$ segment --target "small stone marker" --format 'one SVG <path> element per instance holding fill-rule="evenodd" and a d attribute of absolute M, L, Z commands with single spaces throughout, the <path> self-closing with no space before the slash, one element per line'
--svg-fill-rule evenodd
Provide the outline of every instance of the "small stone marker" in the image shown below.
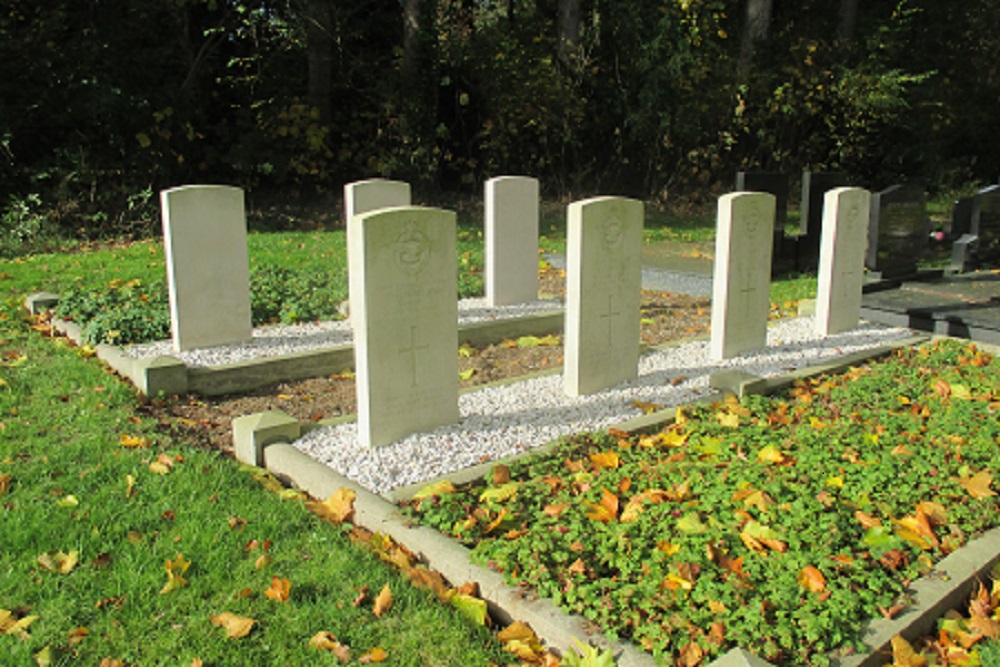
<path fill-rule="evenodd" d="M 354 334 L 359 440 L 368 447 L 389 444 L 409 434 L 458 421 L 457 298 L 456 217 L 453 212 L 421 207 L 401 207 L 378 210 L 355 216 L 349 222 L 351 293 L 351 317 Z"/>
<path fill-rule="evenodd" d="M 816 267 L 822 230 L 824 196 L 827 191 L 839 187 L 843 187 L 849 184 L 846 174 L 835 172 L 818 172 L 804 171 L 802 175 L 800 217 L 800 233 L 798 245 L 799 268 Z"/>
<path fill-rule="evenodd" d="M 640 254 L 644 213 L 642 202 L 620 197 L 599 197 L 571 203 L 567 212 L 567 286 L 564 343 L 564 392 L 571 397 L 590 394 L 637 377 L 640 340 L 641 273 Z"/>
<path fill-rule="evenodd" d="M 879 272 L 884 278 L 908 276 L 916 273 L 919 259 L 925 256 L 929 248 L 930 226 L 926 211 L 926 197 L 923 188 L 910 185 L 893 185 L 871 196 L 871 207 L 869 220 L 868 245 L 865 264 L 870 270 Z"/>
<path fill-rule="evenodd" d="M 517 176 L 503 176 L 488 180 L 485 185 L 485 294 L 489 306 L 498 306 L 532 302 L 538 299 L 538 248 L 539 184 L 537 179 Z"/>
<path fill-rule="evenodd" d="M 794 244 L 787 243 L 785 237 L 785 228 L 787 221 L 787 211 L 790 188 L 788 175 L 780 172 L 758 172 L 738 171 L 736 177 L 735 190 L 742 192 L 762 192 L 774 195 L 776 199 L 776 205 L 773 232 L 773 249 L 772 260 L 776 265 L 779 259 L 786 259 L 794 262 L 794 256 L 790 257 L 784 256 L 784 250 L 789 247 L 794 249 Z"/>
<path fill-rule="evenodd" d="M 411 189 L 409 184 L 405 182 L 383 179 L 371 179 L 344 184 L 345 227 L 349 228 L 349 221 L 356 215 L 383 208 L 406 206 L 411 205 Z"/>
<path fill-rule="evenodd" d="M 248 341 L 252 338 L 247 239 L 243 191 L 235 187 L 210 185 L 191 185 L 161 191 L 161 203 L 173 344 L 176 351 Z"/>
<path fill-rule="evenodd" d="M 765 193 L 730 193 L 719 198 L 712 301 L 710 354 L 715 361 L 733 357 L 743 352 L 765 348 L 770 303 L 769 291 L 772 250 L 771 222 L 774 218 L 775 196 Z"/>
<path fill-rule="evenodd" d="M 824 336 L 850 330 L 856 327 L 860 319 L 868 218 L 871 205 L 871 194 L 862 188 L 838 188 L 825 193 L 823 237 L 821 242 L 816 310 L 816 332 Z"/>

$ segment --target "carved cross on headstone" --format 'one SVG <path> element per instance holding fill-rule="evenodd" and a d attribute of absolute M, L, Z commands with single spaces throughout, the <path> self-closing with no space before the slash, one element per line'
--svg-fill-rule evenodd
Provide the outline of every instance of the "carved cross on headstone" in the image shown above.
<path fill-rule="evenodd" d="M 428 344 L 417 346 L 417 326 L 411 326 L 410 343 L 409 347 L 401 348 L 398 351 L 400 355 L 408 354 L 410 358 L 411 380 L 411 386 L 417 386 L 417 352 L 429 349 Z"/>
<path fill-rule="evenodd" d="M 613 336 L 614 320 L 621 315 L 620 311 L 614 309 L 613 300 L 613 295 L 608 295 L 608 307 L 606 311 L 600 315 L 600 318 L 607 321 L 608 327 L 608 332 L 607 341 L 610 352 L 610 347 L 613 341 Z"/>

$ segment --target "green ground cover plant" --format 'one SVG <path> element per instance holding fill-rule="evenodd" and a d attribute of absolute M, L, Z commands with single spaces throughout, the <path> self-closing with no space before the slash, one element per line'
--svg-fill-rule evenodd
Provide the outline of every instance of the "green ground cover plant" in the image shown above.
<path fill-rule="evenodd" d="M 698 665 L 738 644 L 777 664 L 825 665 L 827 651 L 854 643 L 863 619 L 898 613 L 905 584 L 930 569 L 933 562 L 999 521 L 995 480 L 1000 470 L 1000 360 L 962 342 L 945 341 L 895 353 L 890 359 L 854 367 L 847 372 L 804 381 L 774 398 L 753 396 L 680 411 L 675 423 L 656 434 L 595 433 L 566 438 L 552 452 L 497 466 L 489 479 L 456 488 L 445 481 L 427 489 L 406 507 L 415 518 L 471 546 L 476 560 L 503 573 L 507 579 L 599 624 L 609 635 L 629 639 L 670 665 L 677 656 L 687 665 Z"/>
<path fill-rule="evenodd" d="M 7 665 L 147 665 L 335 665 L 329 641 L 349 648 L 352 664 L 385 651 L 387 665 L 507 665 L 501 645 L 485 630 L 427 590 L 416 588 L 375 554 L 350 544 L 347 526 L 332 526 L 307 510 L 299 493 L 287 491 L 259 470 L 244 468 L 218 452 L 192 449 L 143 412 L 134 390 L 79 348 L 51 338 L 25 315 L 20 301 L 34 284 L 31 272 L 19 273 L 21 266 L 36 266 L 34 258 L 22 263 L 0 262 L 0 563 L 0 664 Z M 114 253 L 44 258 L 48 272 L 79 261 L 113 276 Z M 323 654 L 309 644 L 318 634 L 327 641 Z M 148 245 L 122 251 L 149 258 Z M 377 594 L 389 590 L 376 612 Z"/>

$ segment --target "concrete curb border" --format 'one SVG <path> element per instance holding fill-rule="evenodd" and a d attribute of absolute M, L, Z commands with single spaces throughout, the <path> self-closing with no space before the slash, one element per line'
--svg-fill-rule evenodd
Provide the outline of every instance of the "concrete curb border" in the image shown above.
<path fill-rule="evenodd" d="M 178 358 L 167 355 L 143 359 L 136 359 L 126 356 L 119 347 L 101 344 L 95 347 L 97 355 L 117 372 L 128 379 L 146 396 L 187 394 L 214 396 L 244 392 L 281 381 L 304 379 L 337 373 L 354 367 L 353 345 L 349 344 L 245 361 L 223 366 L 190 367 Z M 554 311 L 505 319 L 466 324 L 459 327 L 459 340 L 474 345 L 497 343 L 504 339 L 532 335 L 539 336 L 562 332 L 563 310 Z M 23 304 L 30 313 L 38 314 L 54 307 L 61 300 L 58 294 L 44 292 L 29 295 Z M 75 323 L 53 317 L 52 326 L 79 345 L 83 345 L 82 328 Z"/>

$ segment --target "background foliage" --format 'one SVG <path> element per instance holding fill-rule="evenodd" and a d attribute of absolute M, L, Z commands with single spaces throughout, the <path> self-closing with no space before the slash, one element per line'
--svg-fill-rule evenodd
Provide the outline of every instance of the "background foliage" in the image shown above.
<path fill-rule="evenodd" d="M 1000 157 L 988 149 L 1000 123 L 993 109 L 999 96 L 1000 6 L 990 0 L 968 0 L 958 9 L 928 0 L 888 0 L 784 3 L 753 0 L 151 0 L 54 0 L 45 3 L 5 0 L 0 15 L 0 221 L 5 238 L 40 241 L 70 235 L 87 238 L 146 233 L 154 229 L 157 190 L 187 182 L 225 182 L 291 199 L 338 191 L 344 181 L 379 175 L 405 179 L 438 191 L 478 191 L 482 179 L 506 172 L 539 176 L 548 195 L 624 194 L 657 199 L 700 199 L 728 188 L 736 169 L 840 169 L 870 188 L 906 179 L 945 188 L 997 179 Z M 768 7 L 767 21 L 747 51 L 749 5 Z M 842 13 L 852 5 L 858 13 L 845 33 Z"/>

